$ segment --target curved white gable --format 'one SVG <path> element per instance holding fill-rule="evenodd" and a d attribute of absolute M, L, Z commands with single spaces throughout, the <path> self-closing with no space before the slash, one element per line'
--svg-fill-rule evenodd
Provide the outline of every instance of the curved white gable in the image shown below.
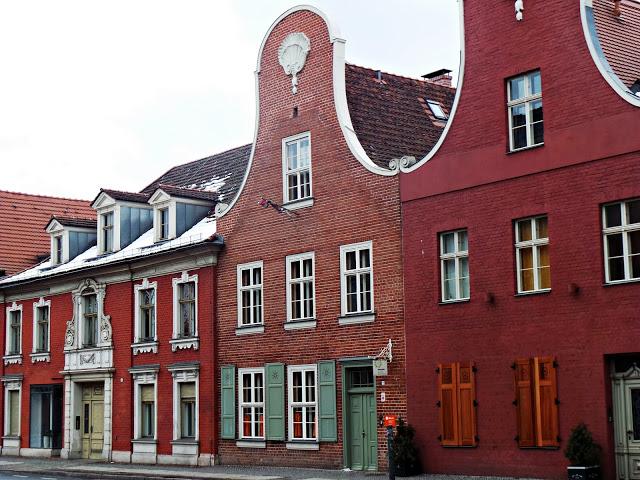
<path fill-rule="evenodd" d="M 593 5 L 592 0 L 580 0 L 580 12 L 583 30 L 588 47 L 594 62 L 603 77 L 616 93 L 627 102 L 635 106 L 640 107 L 640 97 L 633 94 L 629 88 L 627 88 L 613 71 L 605 57 L 598 39 L 593 16 Z"/>

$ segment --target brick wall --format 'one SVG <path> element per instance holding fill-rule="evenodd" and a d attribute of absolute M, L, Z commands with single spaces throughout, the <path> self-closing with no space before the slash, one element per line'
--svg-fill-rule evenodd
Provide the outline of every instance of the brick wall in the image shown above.
<path fill-rule="evenodd" d="M 404 351 L 399 193 L 397 178 L 380 177 L 367 171 L 350 153 L 337 122 L 333 96 L 332 71 L 332 46 L 323 20 L 311 11 L 298 11 L 283 19 L 272 31 L 264 46 L 260 76 L 260 125 L 253 163 L 247 182 L 236 205 L 218 223 L 219 232 L 224 235 L 226 247 L 218 265 L 218 364 L 234 364 L 239 368 L 261 366 L 268 362 L 283 362 L 289 366 L 346 357 L 376 355 L 391 337 L 394 345 L 394 357 L 387 377 L 377 380 L 378 414 L 396 413 L 405 416 Z M 368 240 L 373 242 L 374 299 L 376 315 L 375 323 L 353 326 L 337 326 L 340 313 L 340 246 Z M 257 206 L 261 196 L 282 203 L 282 138 L 310 130 L 311 138 L 314 206 L 296 211 L 291 217 Z M 221 440 L 220 453 L 222 462 L 335 467 L 343 467 L 341 380 L 339 363 L 337 367 L 338 443 L 321 443 L 319 452 L 286 450 L 284 442 L 268 442 L 265 450 L 237 448 L 235 441 Z M 285 258 L 288 254 L 315 251 L 315 275 L 317 328 L 286 332 Z M 236 336 L 237 319 L 236 298 L 236 265 L 259 260 L 264 261 L 264 334 Z M 278 47 L 287 33 L 303 31 L 312 43 L 304 70 L 299 75 L 299 92 L 291 95 L 291 80 L 283 72 L 277 58 Z M 384 469 L 386 455 L 383 428 L 378 428 L 378 464 Z M 386 403 L 379 403 L 379 393 L 385 391 Z M 298 106 L 299 116 L 292 118 L 293 106 Z"/>

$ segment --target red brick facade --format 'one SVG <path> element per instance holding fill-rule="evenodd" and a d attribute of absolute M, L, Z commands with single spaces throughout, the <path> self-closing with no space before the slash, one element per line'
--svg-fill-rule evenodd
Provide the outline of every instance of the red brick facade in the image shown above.
<path fill-rule="evenodd" d="M 301 10 L 284 17 L 273 29 L 265 40 L 259 72 L 259 126 L 253 159 L 246 183 L 236 204 L 218 222 L 218 230 L 225 238 L 225 251 L 218 266 L 218 364 L 238 367 L 260 367 L 269 362 L 283 362 L 285 366 L 315 363 L 322 360 L 336 360 L 338 431 L 338 442 L 321 442 L 316 451 L 286 449 L 285 442 L 267 442 L 265 449 L 238 448 L 235 440 L 221 440 L 220 457 L 223 463 L 281 464 L 307 466 L 344 467 L 342 381 L 341 358 L 376 356 L 391 338 L 393 345 L 393 362 L 389 364 L 389 375 L 376 380 L 377 415 L 395 414 L 405 417 L 404 352 L 399 191 L 397 178 L 372 174 L 351 154 L 339 126 L 333 94 L 333 54 L 327 25 L 317 13 Z M 373 248 L 373 281 L 375 322 L 340 327 L 340 246 L 371 240 Z M 282 203 L 282 139 L 303 132 L 310 132 L 314 206 L 296 210 L 290 216 L 257 205 L 261 197 Z M 315 251 L 316 328 L 287 331 L 285 261 L 287 255 Z M 264 333 L 237 336 L 236 265 L 263 260 Z M 285 36 L 293 32 L 304 32 L 311 41 L 311 49 L 304 69 L 299 75 L 299 92 L 292 96 L 290 79 L 278 63 L 278 48 Z M 386 463 L 384 428 L 378 427 L 377 465 L 382 469 Z M 379 400 L 382 392 L 387 396 L 384 404 Z M 298 116 L 291 115 L 295 106 Z"/>
<path fill-rule="evenodd" d="M 605 478 L 616 478 L 611 371 L 613 359 L 621 359 L 621 354 L 638 354 L 638 283 L 611 285 L 605 283 L 601 205 L 640 197 L 640 144 L 637 133 L 640 112 L 611 89 L 598 71 L 586 46 L 577 3 L 572 7 L 562 2 L 525 2 L 524 21 L 516 22 L 512 2 L 464 1 L 466 62 L 458 109 L 442 148 L 426 164 L 401 178 L 407 350 L 408 419 L 416 428 L 423 466 L 428 472 L 488 475 L 566 478 L 564 451 L 572 427 L 585 421 L 604 450 L 603 467 Z M 513 364 L 518 358 L 553 356 L 558 360 L 559 448 L 518 448 Z M 475 361 L 478 441 L 476 448 L 449 448 L 439 445 L 438 363 Z M 538 68 L 541 72 L 544 113 L 544 146 L 509 154 L 506 79 Z M 551 274 L 551 291 L 532 295 L 517 295 L 514 220 L 539 215 L 547 215 Z M 470 300 L 442 305 L 439 233 L 465 228 L 468 233 Z M 496 52 L 488 62 L 486 52 Z"/>

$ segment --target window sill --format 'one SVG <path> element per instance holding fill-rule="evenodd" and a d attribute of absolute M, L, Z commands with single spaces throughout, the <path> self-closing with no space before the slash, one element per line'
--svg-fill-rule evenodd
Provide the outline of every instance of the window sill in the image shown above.
<path fill-rule="evenodd" d="M 177 338 L 171 339 L 169 343 L 170 343 L 172 347 L 172 351 L 174 352 L 179 349 L 182 350 L 191 348 L 195 350 L 199 350 L 199 337 L 190 337 L 186 338 Z"/>
<path fill-rule="evenodd" d="M 616 281 L 606 282 L 602 285 L 605 287 L 611 287 L 619 285 L 633 284 L 640 283 L 640 278 L 638 279 L 620 280 Z"/>
<path fill-rule="evenodd" d="M 314 202 L 314 197 L 307 198 L 283 203 L 282 207 L 288 210 L 294 210 L 313 206 Z"/>
<path fill-rule="evenodd" d="M 244 440 L 240 440 L 236 441 L 236 446 L 240 448 L 249 448 L 262 449 L 266 448 L 266 441 L 262 440 L 242 439 Z"/>
<path fill-rule="evenodd" d="M 154 445 L 158 443 L 158 439 L 148 438 L 139 438 L 137 439 L 133 439 L 132 438 L 131 443 L 138 444 L 154 444 Z"/>
<path fill-rule="evenodd" d="M 316 328 L 318 322 L 314 319 L 310 319 L 308 320 L 293 320 L 289 321 L 284 324 L 284 330 L 298 330 L 303 329 Z"/>
<path fill-rule="evenodd" d="M 22 364 L 22 354 L 9 354 L 11 355 L 6 355 L 3 357 L 4 363 L 5 366 L 13 364 Z"/>
<path fill-rule="evenodd" d="M 550 289 L 545 289 L 537 290 L 533 291 L 521 292 L 515 294 L 514 297 L 525 297 L 538 295 L 543 294 L 550 294 L 552 289 L 548 288 Z"/>
<path fill-rule="evenodd" d="M 470 302 L 470 298 L 466 298 L 464 299 L 449 300 L 443 301 L 438 302 L 439 305 L 444 306 L 442 305 L 461 304 L 468 303 Z"/>
<path fill-rule="evenodd" d="M 543 143 L 545 142 L 533 145 L 524 147 L 517 149 L 507 151 L 507 155 L 514 154 L 525 151 L 542 147 L 546 144 Z"/>
<path fill-rule="evenodd" d="M 292 450 L 319 450 L 319 443 L 316 441 L 290 441 L 286 443 L 286 448 Z"/>
<path fill-rule="evenodd" d="M 176 439 L 169 442 L 173 445 L 198 445 L 199 441 L 193 438 L 182 438 L 180 439 Z"/>
<path fill-rule="evenodd" d="M 50 362 L 50 353 L 48 352 L 35 352 L 30 354 L 31 361 L 32 363 L 41 362 Z"/>
<path fill-rule="evenodd" d="M 134 355 L 137 355 L 141 353 L 158 353 L 158 341 L 152 341 L 150 342 L 145 342 L 135 343 L 131 345 L 132 350 Z"/>
<path fill-rule="evenodd" d="M 265 333 L 264 332 L 264 325 L 260 324 L 258 325 L 250 325 L 240 326 L 236 328 L 236 336 Z"/>
<path fill-rule="evenodd" d="M 345 315 L 338 317 L 338 324 L 342 326 L 372 323 L 376 320 L 376 315 L 374 311 L 374 313 L 350 314 Z"/>

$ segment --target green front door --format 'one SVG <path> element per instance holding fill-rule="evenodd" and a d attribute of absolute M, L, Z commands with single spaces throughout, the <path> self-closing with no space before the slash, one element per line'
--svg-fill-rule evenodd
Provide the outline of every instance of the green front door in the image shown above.
<path fill-rule="evenodd" d="M 362 368 L 347 369 L 347 410 L 348 414 L 346 419 L 347 431 L 345 447 L 347 450 L 346 455 L 348 467 L 354 470 L 377 470 L 377 439 L 376 416 L 376 401 L 373 386 L 373 378 L 371 366 Z"/>

